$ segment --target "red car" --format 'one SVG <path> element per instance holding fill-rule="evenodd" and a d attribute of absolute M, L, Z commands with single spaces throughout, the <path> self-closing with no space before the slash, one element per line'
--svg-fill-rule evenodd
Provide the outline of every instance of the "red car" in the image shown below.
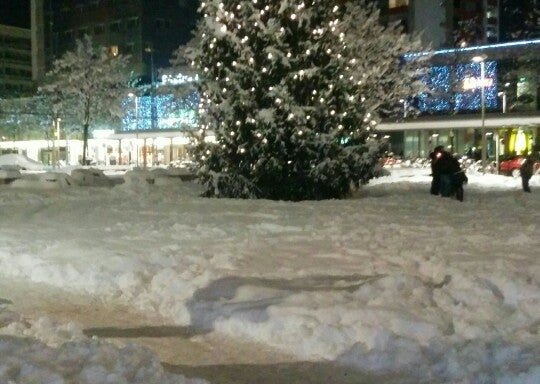
<path fill-rule="evenodd" d="M 520 177 L 520 168 L 525 159 L 523 156 L 514 156 L 510 158 L 500 162 L 499 171 L 502 174 L 515 177 Z M 539 172 L 540 168 L 540 162 L 536 160 L 533 166 L 534 173 Z"/>

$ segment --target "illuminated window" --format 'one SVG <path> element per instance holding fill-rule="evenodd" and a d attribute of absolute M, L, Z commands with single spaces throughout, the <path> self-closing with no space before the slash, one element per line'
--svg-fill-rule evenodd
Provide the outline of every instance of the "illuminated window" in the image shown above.
<path fill-rule="evenodd" d="M 137 17 L 133 17 L 133 18 L 128 19 L 127 24 L 127 28 L 130 29 L 134 29 L 138 27 L 139 25 L 139 20 Z"/>
<path fill-rule="evenodd" d="M 121 28 L 120 25 L 120 21 L 115 21 L 110 24 L 110 31 L 113 32 L 119 32 Z"/>
<path fill-rule="evenodd" d="M 395 8 L 406 6 L 410 5 L 409 4 L 409 0 L 389 0 L 389 7 L 390 9 Z"/>
<path fill-rule="evenodd" d="M 118 56 L 119 52 L 119 47 L 116 45 L 114 45 L 109 47 L 109 51 L 110 55 L 114 57 Z"/>

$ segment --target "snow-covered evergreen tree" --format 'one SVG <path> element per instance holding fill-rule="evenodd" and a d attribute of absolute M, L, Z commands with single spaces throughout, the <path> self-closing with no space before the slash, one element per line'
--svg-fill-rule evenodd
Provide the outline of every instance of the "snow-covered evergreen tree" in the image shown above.
<path fill-rule="evenodd" d="M 82 163 L 86 164 L 87 145 L 90 126 L 97 118 L 105 118 L 113 116 L 120 116 L 121 110 L 120 99 L 125 96 L 129 78 L 127 70 L 128 57 L 120 55 L 112 56 L 105 47 L 95 45 L 89 35 L 81 40 L 77 40 L 75 50 L 67 52 L 60 58 L 54 62 L 52 70 L 47 75 L 44 83 L 40 88 L 40 93 L 46 97 L 52 104 L 52 109 L 57 116 L 68 115 L 78 120 L 82 124 L 83 138 L 83 154 Z"/>
<path fill-rule="evenodd" d="M 207 187 L 207 196 L 290 200 L 340 198 L 349 194 L 352 188 L 373 178 L 385 142 L 375 137 L 374 132 L 381 115 L 397 108 L 399 99 L 418 93 L 421 86 L 412 64 L 402 60 L 403 53 L 421 50 L 419 39 L 405 36 L 397 26 L 384 27 L 379 24 L 379 13 L 374 7 L 363 2 L 319 0 L 284 0 L 279 2 L 268 0 L 207 0 L 200 5 L 204 16 L 199 25 L 190 56 L 200 75 L 200 138 L 196 153 L 197 159 L 201 164 L 200 177 Z M 208 132 L 215 134 L 216 144 L 209 144 L 204 139 Z"/>

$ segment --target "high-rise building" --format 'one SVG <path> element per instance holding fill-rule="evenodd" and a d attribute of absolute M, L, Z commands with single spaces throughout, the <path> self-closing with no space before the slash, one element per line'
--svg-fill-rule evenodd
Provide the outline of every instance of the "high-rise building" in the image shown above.
<path fill-rule="evenodd" d="M 509 41 L 523 39 L 540 39 L 540 0 L 500 0 L 500 24 L 499 32 L 501 41 Z"/>
<path fill-rule="evenodd" d="M 33 0 L 31 9 L 34 51 L 36 58 L 35 78 L 39 79 L 50 69 L 53 61 L 67 51 L 73 48 L 76 40 L 86 35 L 90 35 L 96 43 L 106 46 L 112 54 L 126 54 L 131 56 L 134 76 L 142 77 L 149 83 L 159 68 L 167 67 L 173 51 L 190 39 L 192 30 L 196 22 L 198 1 L 194 0 Z"/>
<path fill-rule="evenodd" d="M 427 0 L 409 0 L 402 3 L 407 3 L 409 32 L 422 32 L 424 41 L 436 49 L 446 47 L 462 47 L 535 38 L 540 38 L 540 0 L 443 0 L 439 1 Z M 400 0 L 389 0 L 390 6 L 390 13 L 392 13 L 392 5 Z M 406 14 L 402 8 L 401 15 Z"/>
<path fill-rule="evenodd" d="M 11 97 L 28 95 L 34 91 L 34 84 L 32 78 L 31 31 L 27 29 L 3 25 L 0 25 L 0 97 Z"/>

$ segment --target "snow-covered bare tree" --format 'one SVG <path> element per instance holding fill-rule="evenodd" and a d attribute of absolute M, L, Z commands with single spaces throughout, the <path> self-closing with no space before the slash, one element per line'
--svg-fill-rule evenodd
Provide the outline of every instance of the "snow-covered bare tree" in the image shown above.
<path fill-rule="evenodd" d="M 46 76 L 46 80 L 40 88 L 40 93 L 49 99 L 53 105 L 53 110 L 60 116 L 68 113 L 79 121 L 82 127 L 83 137 L 83 155 L 82 162 L 86 165 L 86 160 L 89 131 L 92 123 L 98 118 L 118 117 L 121 113 L 121 107 L 120 98 L 125 97 L 130 73 L 126 70 L 129 57 L 120 55 L 112 56 L 105 47 L 95 45 L 89 36 L 85 36 L 82 40 L 77 40 L 75 49 L 66 53 L 54 62 L 52 70 Z"/>
<path fill-rule="evenodd" d="M 42 108 L 42 104 L 34 97 L 17 98 L 0 99 L 0 135 L 13 140 L 22 140 L 34 138 L 43 139 L 43 127 L 42 123 L 47 120 L 47 112 Z"/>
<path fill-rule="evenodd" d="M 200 176 L 207 189 L 206 196 L 294 200 L 336 198 L 346 197 L 354 188 L 373 179 L 378 161 L 385 146 L 384 141 L 375 137 L 375 129 L 382 113 L 397 105 L 399 100 L 419 92 L 422 87 L 416 69 L 418 62 L 413 63 L 403 60 L 404 53 L 421 50 L 420 38 L 404 35 L 398 26 L 383 27 L 379 22 L 379 13 L 375 7 L 362 1 L 290 0 L 277 2 L 269 0 L 210 0 L 201 3 L 200 11 L 205 15 L 199 25 L 189 57 L 200 74 L 200 139 L 195 154 L 201 165 Z M 210 144 L 203 140 L 208 132 L 215 134 L 216 144 Z"/>

